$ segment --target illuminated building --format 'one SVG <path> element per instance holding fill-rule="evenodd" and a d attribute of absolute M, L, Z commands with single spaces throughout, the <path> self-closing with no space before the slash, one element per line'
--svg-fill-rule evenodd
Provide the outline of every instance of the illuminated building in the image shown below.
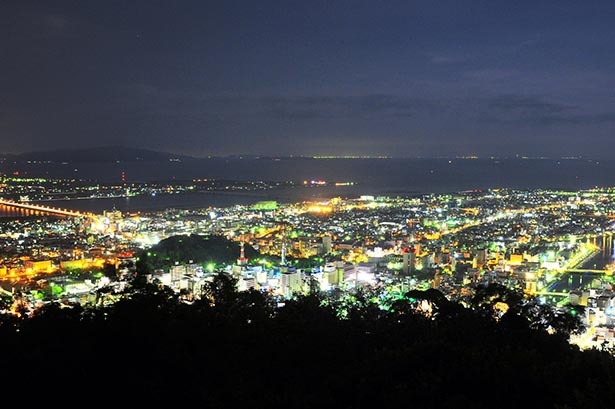
<path fill-rule="evenodd" d="M 481 249 L 477 249 L 475 257 L 476 261 L 476 265 L 477 267 L 481 267 L 486 264 L 487 260 L 487 249 L 485 248 L 479 248 Z"/>
<path fill-rule="evenodd" d="M 331 236 L 327 235 L 322 238 L 322 250 L 324 254 L 330 253 L 332 249 L 332 245 Z"/>
<path fill-rule="evenodd" d="M 182 280 L 183 280 L 186 274 L 186 266 L 184 265 L 175 265 L 170 268 L 170 284 L 172 288 L 179 288 Z"/>
<path fill-rule="evenodd" d="M 290 298 L 294 293 L 302 291 L 303 284 L 301 270 L 290 268 L 280 274 L 280 283 L 279 281 L 280 288 L 285 298 Z"/>
<path fill-rule="evenodd" d="M 52 260 L 43 260 L 37 261 L 27 260 L 23 263 L 27 273 L 31 273 L 52 272 Z"/>
<path fill-rule="evenodd" d="M 258 288 L 256 277 L 252 275 L 243 275 L 238 282 L 238 291 L 247 291 L 251 289 L 255 289 Z"/>
<path fill-rule="evenodd" d="M 403 259 L 402 270 L 405 275 L 408 275 L 413 273 L 415 267 L 414 266 L 416 258 L 416 256 L 413 250 L 411 250 L 403 253 Z"/>
<path fill-rule="evenodd" d="M 338 268 L 337 263 L 326 263 L 323 270 L 323 280 L 330 286 L 335 286 L 340 284 L 343 280 L 343 268 Z M 342 265 L 343 266 L 343 262 Z"/>

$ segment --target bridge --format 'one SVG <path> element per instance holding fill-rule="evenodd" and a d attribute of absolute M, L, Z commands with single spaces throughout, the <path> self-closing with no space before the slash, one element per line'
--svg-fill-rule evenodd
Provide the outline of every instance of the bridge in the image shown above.
<path fill-rule="evenodd" d="M 82 213 L 82 212 L 45 206 L 22 202 L 17 202 L 9 200 L 4 199 L 0 199 L 0 205 L 16 209 L 21 209 L 33 212 L 35 214 L 44 213 L 62 216 L 73 217 L 88 217 L 93 218 L 96 216 L 92 213 Z"/>
<path fill-rule="evenodd" d="M 544 290 L 540 291 L 535 291 L 534 294 L 538 295 L 542 295 L 561 296 L 569 296 L 570 292 L 571 291 L 563 291 L 565 292 L 559 291 L 561 292 L 553 291 Z"/>
<path fill-rule="evenodd" d="M 530 293 L 537 296 L 555 296 L 567 298 L 572 290 L 581 290 L 587 288 L 595 279 L 599 279 L 603 275 L 607 275 L 609 276 L 613 274 L 613 270 L 609 267 L 606 269 L 564 269 L 557 272 L 561 274 L 545 288 L 537 291 L 535 290 Z"/>
<path fill-rule="evenodd" d="M 613 269 L 573 269 L 567 268 L 569 269 L 565 269 L 561 272 L 567 273 L 565 272 L 584 273 L 590 273 L 605 274 L 609 275 L 613 274 Z"/>

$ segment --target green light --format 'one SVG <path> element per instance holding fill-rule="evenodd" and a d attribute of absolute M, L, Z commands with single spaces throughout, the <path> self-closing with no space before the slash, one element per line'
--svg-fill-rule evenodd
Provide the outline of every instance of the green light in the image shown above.
<path fill-rule="evenodd" d="M 277 209 L 277 202 L 275 201 L 260 201 L 253 205 L 253 209 L 258 210 L 273 210 Z"/>

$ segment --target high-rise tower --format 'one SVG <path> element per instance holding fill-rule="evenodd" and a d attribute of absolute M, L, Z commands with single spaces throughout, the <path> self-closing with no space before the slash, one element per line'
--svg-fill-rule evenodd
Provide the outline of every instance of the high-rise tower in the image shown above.
<path fill-rule="evenodd" d="M 125 192 L 125 196 L 130 196 L 130 189 L 127 184 L 126 181 L 126 176 L 124 171 L 122 170 L 121 174 L 121 178 L 122 186 Z"/>
<path fill-rule="evenodd" d="M 241 266 L 244 266 L 248 264 L 248 258 L 245 257 L 244 246 L 244 241 L 243 236 L 242 236 L 240 244 L 240 256 L 237 260 L 237 264 Z"/>
<path fill-rule="evenodd" d="M 285 264 L 286 266 L 285 252 L 286 254 L 286 245 L 285 241 L 282 241 L 281 256 L 281 260 L 280 264 L 284 266 Z"/>

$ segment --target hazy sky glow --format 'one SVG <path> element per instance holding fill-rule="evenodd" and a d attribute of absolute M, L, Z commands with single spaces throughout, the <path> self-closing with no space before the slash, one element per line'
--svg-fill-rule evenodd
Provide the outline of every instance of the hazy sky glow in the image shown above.
<path fill-rule="evenodd" d="M 615 128 L 615 2 L 611 1 L 363 1 L 248 1 L 166 1 L 146 0 L 52 1 L 4 0 L 0 8 L 2 62 L 0 66 L 0 153 L 121 144 L 196 156 L 236 154 L 285 155 L 387 155 L 391 156 L 500 155 L 610 157 Z"/>

